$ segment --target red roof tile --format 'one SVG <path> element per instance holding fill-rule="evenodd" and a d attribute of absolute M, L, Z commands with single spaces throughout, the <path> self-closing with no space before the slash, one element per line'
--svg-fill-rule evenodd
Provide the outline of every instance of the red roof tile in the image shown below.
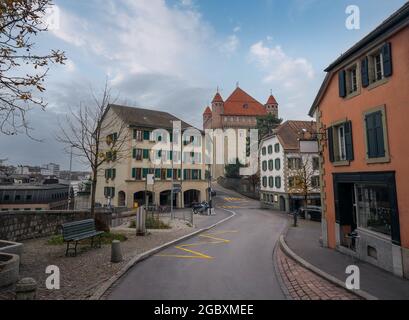
<path fill-rule="evenodd" d="M 303 137 L 302 132 L 306 130 L 311 133 L 316 133 L 317 128 L 316 127 L 316 122 L 312 121 L 301 121 L 289 120 L 280 125 L 277 129 L 276 133 L 281 143 L 286 150 L 299 150 L 299 139 Z"/>
<path fill-rule="evenodd" d="M 207 107 L 203 114 L 206 115 L 212 115 L 212 111 L 211 111 L 210 107 Z"/>
<path fill-rule="evenodd" d="M 231 95 L 224 104 L 224 115 L 233 115 L 254 116 L 260 116 L 267 115 L 267 112 L 264 106 L 240 88 L 238 87 Z"/>
<path fill-rule="evenodd" d="M 267 104 L 278 104 L 274 96 L 272 95 L 270 95 L 269 100 L 268 98 Z"/>
<path fill-rule="evenodd" d="M 212 103 L 219 102 L 224 102 L 220 94 L 218 93 L 220 92 L 217 92 L 212 102 Z"/>

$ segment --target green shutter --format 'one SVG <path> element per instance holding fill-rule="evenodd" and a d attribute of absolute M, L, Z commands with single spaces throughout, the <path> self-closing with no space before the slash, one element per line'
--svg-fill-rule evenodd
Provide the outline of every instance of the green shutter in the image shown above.
<path fill-rule="evenodd" d="M 111 176 L 112 174 L 111 178 L 114 179 L 116 178 L 116 169 L 112 169 L 112 171 Z"/>
<path fill-rule="evenodd" d="M 380 157 L 384 157 L 386 152 L 385 153 L 384 136 L 383 129 L 382 112 L 378 111 L 380 112 L 376 112 L 374 116 L 375 120 L 376 143 L 377 147 L 377 156 Z"/>
<path fill-rule="evenodd" d="M 172 169 L 167 169 L 167 178 L 172 178 Z"/>
<path fill-rule="evenodd" d="M 352 127 L 352 123 L 353 122 L 349 121 L 344 124 L 345 141 L 346 153 L 346 159 L 349 161 L 353 161 L 354 159 L 353 142 Z"/>
<path fill-rule="evenodd" d="M 132 178 L 134 178 L 135 180 L 136 176 L 136 168 L 132 168 Z"/>
<path fill-rule="evenodd" d="M 338 77 L 339 79 L 339 96 L 343 98 L 346 97 L 346 74 L 345 70 L 341 70 Z"/>
<path fill-rule="evenodd" d="M 143 159 L 149 159 L 149 150 L 148 149 L 144 149 L 143 152 Z"/>
<path fill-rule="evenodd" d="M 368 154 L 368 158 L 374 158 L 378 157 L 377 152 L 377 140 L 376 136 L 375 119 L 376 121 L 374 112 L 373 114 L 366 115 L 365 119 L 366 123 L 367 144 Z"/>
<path fill-rule="evenodd" d="M 362 60 L 361 61 L 361 72 L 362 86 L 365 88 L 369 86 L 369 74 L 368 61 L 368 57 L 366 57 Z"/>
<path fill-rule="evenodd" d="M 384 71 L 384 75 L 385 77 L 389 77 L 392 76 L 393 69 L 392 66 L 392 56 L 391 43 L 387 43 L 383 46 L 382 50 L 383 66 Z"/>
<path fill-rule="evenodd" d="M 133 150 L 133 159 L 136 159 L 137 151 L 137 150 L 135 147 Z"/>
<path fill-rule="evenodd" d="M 150 138 L 150 131 L 145 131 L 144 130 L 143 135 L 144 140 L 149 140 Z"/>
<path fill-rule="evenodd" d="M 329 159 L 332 164 L 335 160 L 334 149 L 333 130 L 333 127 L 329 127 L 327 130 L 328 149 L 329 153 Z"/>
<path fill-rule="evenodd" d="M 146 178 L 149 172 L 149 169 L 147 168 L 143 168 L 142 173 L 142 177 L 145 178 Z"/>

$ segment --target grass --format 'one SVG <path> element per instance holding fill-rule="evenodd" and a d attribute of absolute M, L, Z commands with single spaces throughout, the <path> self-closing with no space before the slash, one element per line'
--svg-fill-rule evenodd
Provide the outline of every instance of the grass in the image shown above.
<path fill-rule="evenodd" d="M 112 233 L 108 232 L 110 233 L 106 233 L 102 234 L 101 239 L 101 243 L 104 245 L 111 244 L 113 240 L 118 240 L 122 242 L 126 241 L 127 237 L 121 234 Z M 56 235 L 49 239 L 47 242 L 48 245 L 63 245 L 64 243 L 62 235 Z M 81 241 L 78 243 L 85 244 L 91 244 L 91 239 L 86 239 Z M 98 237 L 93 240 L 97 241 Z"/>
<path fill-rule="evenodd" d="M 171 229 L 171 227 L 167 224 L 160 220 L 160 219 L 152 217 L 147 217 L 146 220 L 146 228 L 149 229 Z M 129 228 L 136 228 L 136 223 L 133 219 L 133 221 L 131 221 Z"/>

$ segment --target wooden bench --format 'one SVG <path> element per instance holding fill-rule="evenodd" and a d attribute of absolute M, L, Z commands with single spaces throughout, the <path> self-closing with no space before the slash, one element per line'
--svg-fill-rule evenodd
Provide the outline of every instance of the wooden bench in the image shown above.
<path fill-rule="evenodd" d="M 66 223 L 62 225 L 62 230 L 63 238 L 64 242 L 67 242 L 66 255 L 67 257 L 70 250 L 74 250 L 74 256 L 78 255 L 77 254 L 77 248 L 78 242 L 82 240 L 91 238 L 92 239 L 91 243 L 91 247 L 94 247 L 94 238 L 99 236 L 99 241 L 98 246 L 100 249 L 101 245 L 101 237 L 104 232 L 100 231 L 96 231 L 94 219 L 88 219 L 86 220 L 78 221 L 74 222 Z M 70 243 L 76 242 L 74 247 L 70 247 Z"/>

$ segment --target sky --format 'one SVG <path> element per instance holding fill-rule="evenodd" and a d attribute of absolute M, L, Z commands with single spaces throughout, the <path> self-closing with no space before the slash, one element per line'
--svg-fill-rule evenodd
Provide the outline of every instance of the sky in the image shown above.
<path fill-rule="evenodd" d="M 55 138 L 59 131 L 58 123 L 62 121 L 69 108 L 75 109 L 81 103 L 90 103 L 91 93 L 100 94 L 106 80 L 113 91 L 116 102 L 134 106 L 167 111 L 195 126 L 202 128 L 202 113 L 212 99 L 218 87 L 225 100 L 238 85 L 264 105 L 271 91 L 279 103 L 279 116 L 285 120 L 298 120 L 309 119 L 307 114 L 325 75 L 323 71 L 329 64 L 378 25 L 407 1 L 401 0 L 191 0 L 54 0 L 58 19 L 50 20 L 51 30 L 37 37 L 35 50 L 45 54 L 51 49 L 64 50 L 68 59 L 64 66 L 51 66 L 45 84 L 47 89 L 43 95 L 48 104 L 45 111 L 34 108 L 28 114 L 33 140 L 22 133 L 13 137 L 0 134 L 0 159 L 7 158 L 10 165 L 40 165 L 51 162 L 59 163 L 63 169 L 68 169 L 69 156 Z M 346 9 L 350 4 L 360 8 L 360 29 L 348 30 L 344 24 L 348 16 Z M 73 169 L 80 170 L 85 169 L 84 164 L 75 159 Z"/>

